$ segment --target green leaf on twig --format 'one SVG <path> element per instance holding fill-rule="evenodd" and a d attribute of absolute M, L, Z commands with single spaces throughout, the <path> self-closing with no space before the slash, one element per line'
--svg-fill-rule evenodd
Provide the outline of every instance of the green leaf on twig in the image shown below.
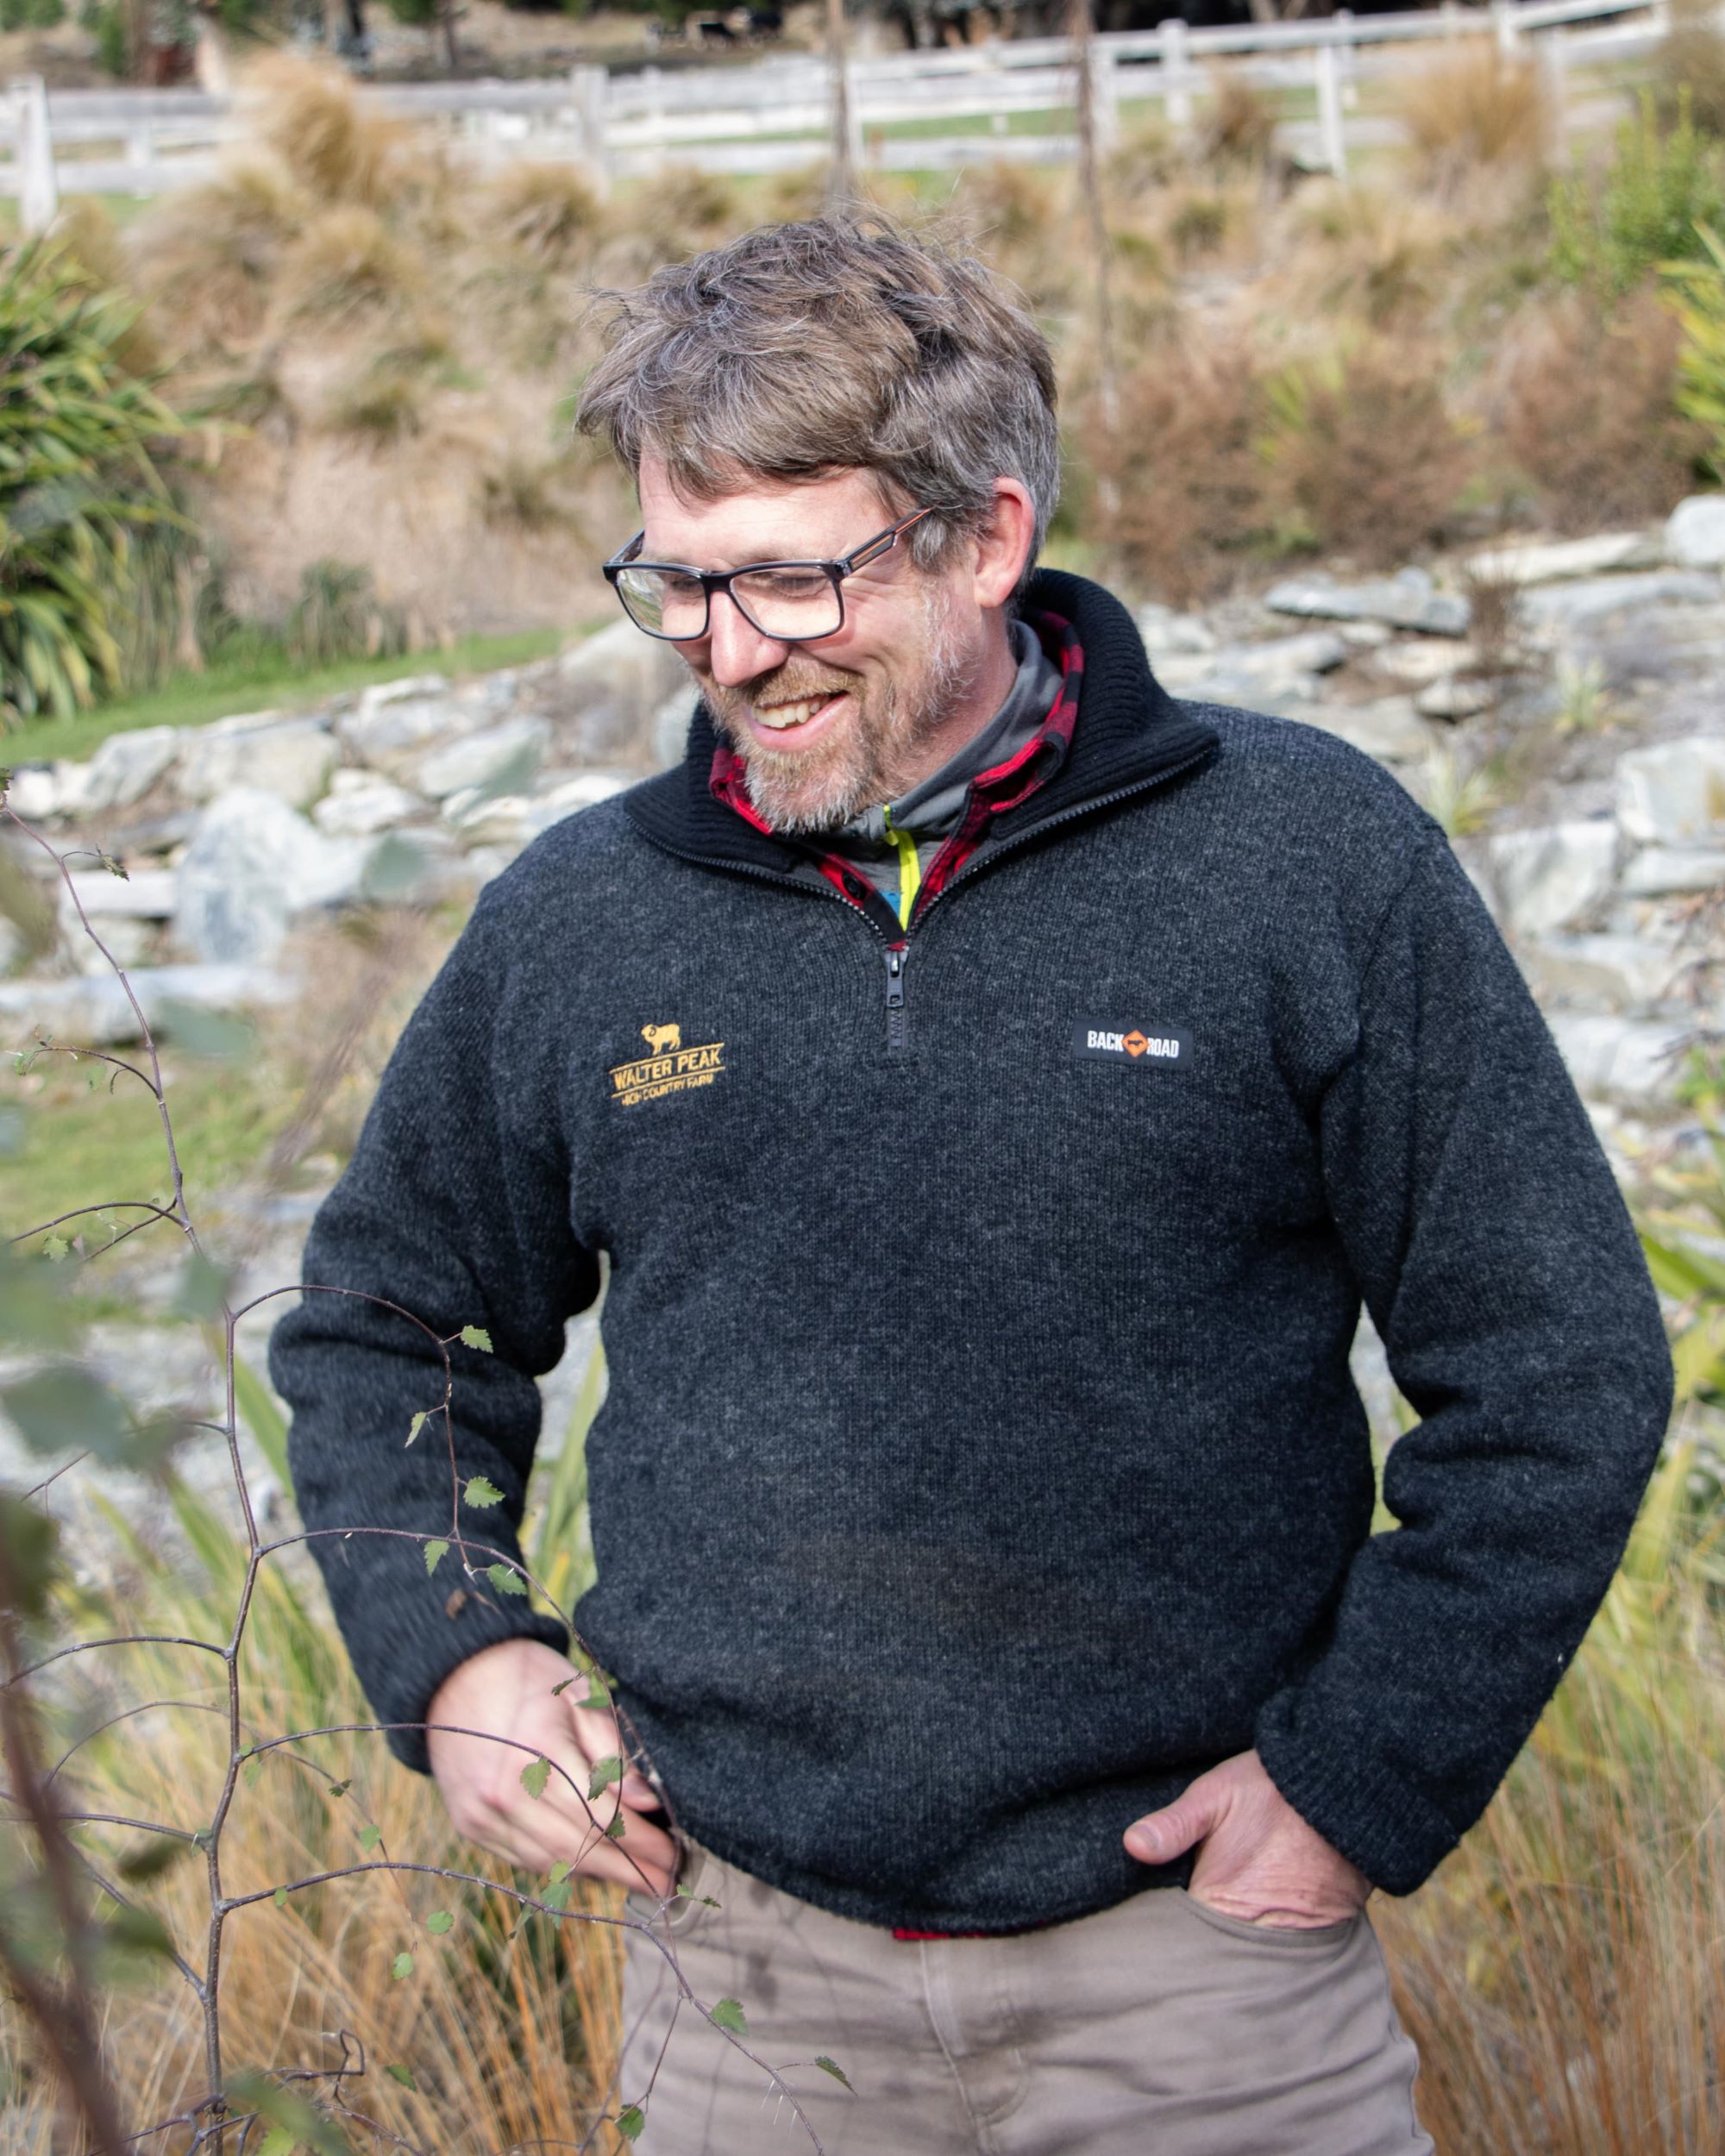
<path fill-rule="evenodd" d="M 633 2142 L 638 2138 L 644 2126 L 644 2114 L 639 2106 L 630 2104 L 618 2114 L 614 2122 L 618 2132 L 629 2141 Z"/>
<path fill-rule="evenodd" d="M 536 1758 L 522 1769 L 519 1778 L 522 1784 L 530 1796 L 537 1800 L 543 1796 L 549 1773 L 549 1762 L 542 1757 Z"/>
<path fill-rule="evenodd" d="M 427 1918 L 425 1927 L 430 1934 L 440 1936 L 448 1933 L 453 1927 L 454 1917 L 448 1911 L 436 1911 Z"/>
<path fill-rule="evenodd" d="M 67 1257 L 70 1246 L 66 1238 L 57 1232 L 46 1237 L 42 1244 L 42 1255 L 51 1263 L 60 1263 Z"/>
<path fill-rule="evenodd" d="M 849 2090 L 855 2091 L 844 2071 L 831 2058 L 822 2055 L 817 2057 L 814 2061 L 817 2066 L 828 2072 Z"/>
<path fill-rule="evenodd" d="M 709 2018 L 714 2024 L 743 2036 L 748 2034 L 744 2014 L 739 2002 L 733 1998 L 723 1998 L 712 2009 Z"/>
<path fill-rule="evenodd" d="M 260 2147 L 260 2156 L 292 2156 L 292 2153 L 302 2146 L 291 2128 L 275 2127 L 271 2128 Z"/>
<path fill-rule="evenodd" d="M 525 1596 L 528 1590 L 525 1583 L 513 1569 L 505 1564 L 498 1563 L 486 1567 L 486 1575 L 493 1586 L 501 1593 Z"/>
<path fill-rule="evenodd" d="M 621 1759 L 614 1754 L 595 1760 L 592 1769 L 588 1795 L 590 1799 L 597 1799 L 605 1788 L 622 1778 L 623 1768 Z"/>
<path fill-rule="evenodd" d="M 432 1539 L 424 1545 L 423 1549 L 425 1569 L 428 1575 L 435 1570 L 442 1556 L 447 1552 L 449 1545 L 446 1539 Z"/>
<path fill-rule="evenodd" d="M 405 1442 L 406 1445 L 411 1445 L 415 1440 L 429 1418 L 429 1411 L 417 1411 L 411 1419 L 408 1436 Z"/>
<path fill-rule="evenodd" d="M 397 1953 L 393 1958 L 391 1966 L 392 1979 L 399 1980 L 404 1979 L 411 1973 L 414 1966 L 414 1958 L 411 1953 L 405 1951 Z"/>
<path fill-rule="evenodd" d="M 279 1885 L 275 1890 L 273 1898 L 274 1905 L 278 1909 L 285 1908 L 287 1905 L 288 1898 L 287 1890 L 285 1885 Z"/>
<path fill-rule="evenodd" d="M 326 1793 L 329 1799 L 336 1800 L 344 1796 L 351 1786 L 351 1780 L 341 1780 L 331 1784 Z"/>
<path fill-rule="evenodd" d="M 605 1832 L 609 1838 L 618 1840 L 624 1839 L 626 1832 L 626 1815 L 620 1810 L 606 1827 Z"/>
<path fill-rule="evenodd" d="M 417 2093 L 417 2084 L 410 2069 L 404 2065 L 394 2064 L 386 2064 L 386 2071 L 400 2084 Z"/>
<path fill-rule="evenodd" d="M 462 1327 L 459 1337 L 462 1344 L 469 1347 L 488 1353 L 492 1352 L 492 1344 L 488 1332 L 483 1328 L 469 1325 Z"/>
<path fill-rule="evenodd" d="M 264 1756 L 260 1753 L 254 1753 L 248 1758 L 242 1764 L 242 1772 L 246 1786 L 249 1789 L 255 1787 L 264 1768 Z"/>
<path fill-rule="evenodd" d="M 539 1897 L 549 1908 L 564 1909 L 569 1906 L 572 1892 L 572 1867 L 568 1861 L 561 1859 L 548 1876 L 548 1884 Z"/>
<path fill-rule="evenodd" d="M 367 1852 L 375 1848 L 380 1839 L 380 1828 L 374 1824 L 368 1823 L 360 1831 L 359 1839 L 362 1849 Z"/>
<path fill-rule="evenodd" d="M 480 1475 L 471 1477 L 466 1486 L 464 1495 L 466 1502 L 476 1508 L 487 1508 L 501 1501 L 504 1493 L 484 1476 Z"/>

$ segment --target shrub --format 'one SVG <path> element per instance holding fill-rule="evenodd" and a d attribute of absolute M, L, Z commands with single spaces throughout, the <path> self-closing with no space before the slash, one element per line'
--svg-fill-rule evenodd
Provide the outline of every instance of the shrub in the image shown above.
<path fill-rule="evenodd" d="M 1698 229 L 1705 252 L 1700 261 L 1672 268 L 1666 274 L 1678 293 L 1677 320 L 1682 339 L 1678 360 L 1679 411 L 1701 434 L 1700 454 L 1716 478 L 1725 482 L 1725 240 L 1709 225 Z"/>
<path fill-rule="evenodd" d="M 1551 268 L 1559 281 L 1619 295 L 1646 278 L 1665 260 L 1697 256 L 1703 252 L 1696 226 L 1725 217 L 1725 187 L 1720 148 L 1697 128 L 1688 94 L 1680 97 L 1676 124 L 1662 128 L 1651 92 L 1642 91 L 1637 116 L 1620 125 L 1610 161 L 1596 186 L 1581 172 L 1554 180 L 1547 195 L 1552 231 Z"/>
<path fill-rule="evenodd" d="M 1450 188 L 1480 168 L 1535 165 L 1545 154 L 1550 134 L 1550 113 L 1541 82 L 1531 60 L 1504 53 L 1492 37 L 1464 40 L 1452 55 L 1411 66 L 1399 83 L 1398 109 L 1416 161 L 1427 180 Z"/>
<path fill-rule="evenodd" d="M 411 139 L 403 123 L 358 102 L 348 78 L 330 64 L 279 52 L 254 65 L 245 78 L 244 98 L 256 136 L 279 158 L 299 186 L 325 203 L 359 203 L 382 208 L 399 189 L 404 166 L 413 162 Z"/>
<path fill-rule="evenodd" d="M 1677 123 L 1686 102 L 1696 125 L 1712 136 L 1725 135 L 1725 39 L 1706 0 L 1677 0 L 1671 11 L 1670 27 L 1653 54 L 1653 88 L 1656 108 L 1663 125 Z"/>
<path fill-rule="evenodd" d="M 369 570 L 324 557 L 308 565 L 302 573 L 300 595 L 288 617 L 285 642 L 293 663 L 308 669 L 359 656 L 398 652 L 406 649 L 405 629 L 397 611 L 378 601 Z"/>
<path fill-rule="evenodd" d="M 1415 547 L 1443 537 L 1471 470 L 1471 454 L 1463 429 L 1452 417 L 1427 350 L 1416 344 L 1378 337 L 1340 345 L 1317 360 L 1299 362 L 1282 371 L 1267 385 L 1268 422 L 1262 447 L 1276 476 L 1283 535 L 1287 542 L 1342 549 L 1364 565 L 1395 566 Z"/>
<path fill-rule="evenodd" d="M 1082 431 L 1089 468 L 1112 475 L 1115 503 L 1111 513 L 1099 515 L 1100 535 L 1134 586 L 1178 605 L 1189 605 L 1226 586 L 1250 547 L 1266 537 L 1271 520 L 1264 463 L 1256 446 L 1262 423 L 1261 393 L 1254 357 L 1242 342 L 1221 340 L 1207 343 L 1173 342 L 1154 347 L 1120 385 L 1119 423 L 1109 429 L 1094 416 Z"/>
<path fill-rule="evenodd" d="M 1558 531 L 1581 534 L 1609 524 L 1636 524 L 1665 516 L 1690 487 L 1707 437 L 1697 416 L 1685 417 L 1678 405 L 1679 323 L 1651 291 L 1644 290 L 1608 304 L 1591 293 L 1573 292 L 1523 313 L 1509 329 L 1488 401 L 1489 417 L 1516 484 L 1528 487 L 1539 519 Z"/>
<path fill-rule="evenodd" d="M 163 319 L 172 322 L 181 347 L 193 354 L 237 347 L 260 333 L 284 255 L 304 223 L 310 205 L 285 167 L 274 159 L 252 155 L 203 185 L 166 197 L 139 221 L 134 259 L 137 277 Z"/>
<path fill-rule="evenodd" d="M 579 172 L 567 166 L 523 160 L 510 165 L 492 183 L 484 201 L 484 218 L 509 249 L 537 268 L 562 271 L 586 261 L 603 229 L 603 209 L 592 187 Z"/>
<path fill-rule="evenodd" d="M 1220 166 L 1260 168 L 1270 163 L 1274 151 L 1277 117 L 1274 103 L 1236 71 L 1218 65 L 1210 70 L 1209 93 L 1201 110 L 1192 152 L 1201 163 Z"/>
<path fill-rule="evenodd" d="M 1443 289 L 1443 274 L 1460 252 L 1458 223 L 1449 214 L 1428 201 L 1330 182 L 1303 194 L 1294 220 L 1300 244 L 1289 269 L 1301 297 L 1295 303 L 1296 312 L 1356 312 L 1379 329 L 1435 304 Z"/>
<path fill-rule="evenodd" d="M 335 323 L 387 309 L 409 296 L 417 286 L 420 264 L 373 210 L 355 203 L 328 208 L 310 222 L 283 258 L 278 287 L 285 318 L 315 317 Z"/>
<path fill-rule="evenodd" d="M 64 250 L 38 245 L 11 252 L 0 282 L 0 721 L 9 724 L 46 711 L 63 718 L 91 700 L 98 686 L 117 690 L 123 683 L 122 654 L 116 632 L 136 593 L 135 535 L 151 525 L 178 520 L 165 482 L 152 459 L 152 444 L 181 427 L 149 383 L 124 367 L 117 351 L 135 316 L 111 291 L 91 286 Z"/>

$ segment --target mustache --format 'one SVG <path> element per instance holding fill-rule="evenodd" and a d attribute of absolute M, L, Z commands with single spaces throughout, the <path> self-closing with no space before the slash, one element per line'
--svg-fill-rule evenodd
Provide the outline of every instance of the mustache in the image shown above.
<path fill-rule="evenodd" d="M 795 700 L 816 695 L 848 692 L 858 676 L 848 674 L 834 678 L 832 669 L 807 674 L 788 663 L 735 686 L 721 686 L 707 676 L 699 681 L 706 701 L 712 709 L 736 711 L 748 705 Z"/>

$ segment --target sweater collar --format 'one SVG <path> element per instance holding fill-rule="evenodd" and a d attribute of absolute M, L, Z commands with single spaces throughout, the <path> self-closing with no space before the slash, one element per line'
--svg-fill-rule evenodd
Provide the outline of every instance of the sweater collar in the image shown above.
<path fill-rule="evenodd" d="M 1125 606 L 1099 584 L 1062 572 L 1043 569 L 1033 577 L 1026 594 L 1026 611 L 1048 611 L 1070 622 L 1084 657 L 1076 719 L 1068 752 L 1046 780 L 994 818 L 995 836 L 1006 839 L 1093 805 L 1213 749 L 1219 740 L 1214 730 L 1189 716 L 1153 677 L 1137 626 Z M 803 856 L 794 843 L 757 828 L 714 796 L 710 785 L 718 740 L 704 699 L 694 706 L 682 763 L 628 792 L 619 803 L 643 835 L 676 854 L 786 873 Z"/>

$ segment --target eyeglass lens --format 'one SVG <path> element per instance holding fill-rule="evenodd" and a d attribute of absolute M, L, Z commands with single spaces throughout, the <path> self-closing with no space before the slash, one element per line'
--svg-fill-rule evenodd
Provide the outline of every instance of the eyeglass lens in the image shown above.
<path fill-rule="evenodd" d="M 839 596 L 831 578 L 821 569 L 781 567 L 750 571 L 735 577 L 728 588 L 747 617 L 761 633 L 770 637 L 804 639 L 833 634 L 843 623 Z M 628 611 L 643 629 L 671 639 L 694 639 L 707 633 L 707 594 L 699 579 L 662 569 L 630 566 L 618 577 L 618 588 Z"/>

